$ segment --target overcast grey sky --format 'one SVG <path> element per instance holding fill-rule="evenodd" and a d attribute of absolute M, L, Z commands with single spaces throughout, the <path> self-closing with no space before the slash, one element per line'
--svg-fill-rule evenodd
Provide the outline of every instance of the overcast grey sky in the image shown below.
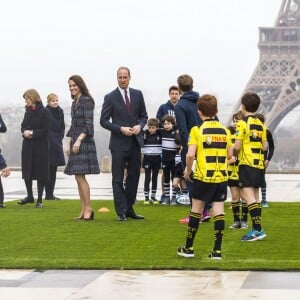
<path fill-rule="evenodd" d="M 82 75 L 98 105 L 102 105 L 104 95 L 116 87 L 116 70 L 121 64 L 131 68 L 132 76 L 131 86 L 143 90 L 147 105 L 155 106 L 155 111 L 158 104 L 168 99 L 168 87 L 176 82 L 177 76 L 185 72 L 193 76 L 196 88 L 200 93 L 211 92 L 217 95 L 221 103 L 237 102 L 259 59 L 258 42 L 258 27 L 266 27 L 274 25 L 282 0 L 188 0 L 184 1 L 172 0 L 151 1 L 133 0 L 12 0 L 2 2 L 0 24 L 1 48 L 0 56 L 1 82 L 0 105 L 11 104 L 24 106 L 22 95 L 27 88 L 36 88 L 44 99 L 50 91 L 58 93 L 62 103 L 71 103 L 67 82 L 68 77 L 73 74 Z"/>

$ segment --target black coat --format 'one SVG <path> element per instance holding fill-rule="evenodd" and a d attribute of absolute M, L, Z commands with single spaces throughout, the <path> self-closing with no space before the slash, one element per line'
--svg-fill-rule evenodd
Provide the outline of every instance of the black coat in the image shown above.
<path fill-rule="evenodd" d="M 49 176 L 49 137 L 51 121 L 51 115 L 48 109 L 45 108 L 42 103 L 37 103 L 34 111 L 27 107 L 24 118 L 21 124 L 21 130 L 22 134 L 25 130 L 32 130 L 33 132 L 32 138 L 23 138 L 22 149 L 22 179 L 30 179 L 34 180 L 38 179 L 43 180 L 48 180 Z"/>
<path fill-rule="evenodd" d="M 64 166 L 65 164 L 65 160 L 63 150 L 63 146 L 62 141 L 64 137 L 65 127 L 64 117 L 64 113 L 63 111 L 59 106 L 54 108 L 48 105 L 47 106 L 46 108 L 50 111 L 51 115 L 51 124 L 49 144 L 50 148 L 50 166 Z"/>

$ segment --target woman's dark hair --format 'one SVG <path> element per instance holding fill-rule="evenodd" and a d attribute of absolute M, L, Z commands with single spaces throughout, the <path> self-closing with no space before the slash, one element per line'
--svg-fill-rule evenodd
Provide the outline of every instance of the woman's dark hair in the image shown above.
<path fill-rule="evenodd" d="M 88 96 L 94 103 L 94 100 L 90 93 L 89 92 L 88 88 L 87 88 L 86 84 L 80 75 L 71 75 L 68 81 L 72 80 L 79 88 L 82 95 Z M 71 97 L 74 99 L 74 98 L 72 95 Z"/>

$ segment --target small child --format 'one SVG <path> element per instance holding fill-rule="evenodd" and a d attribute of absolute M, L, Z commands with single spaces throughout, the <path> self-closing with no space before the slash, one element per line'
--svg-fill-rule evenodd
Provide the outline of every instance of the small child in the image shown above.
<path fill-rule="evenodd" d="M 177 195 L 188 195 L 188 192 L 186 182 L 184 178 L 183 177 L 183 173 L 184 171 L 181 156 L 181 147 L 177 148 L 177 153 L 175 157 L 175 171 L 173 177 L 172 184 L 174 193 L 172 194 L 171 205 L 177 205 L 176 199 Z"/>
<path fill-rule="evenodd" d="M 233 216 L 233 224 L 228 228 L 237 229 L 241 228 L 244 229 L 248 229 L 247 221 L 248 207 L 245 201 L 242 201 L 240 195 L 238 168 L 239 161 L 238 158 L 233 156 L 229 161 L 228 170 L 228 177 L 229 175 L 228 185 L 230 189 L 231 195 L 232 200 L 231 205 Z M 229 127 L 231 134 L 232 143 L 234 144 L 236 136 L 236 123 L 243 118 L 241 110 L 233 115 L 232 120 L 232 126 Z"/>
<path fill-rule="evenodd" d="M 236 136 L 234 148 L 234 156 L 239 156 L 239 186 L 241 190 L 241 198 L 246 201 L 252 222 L 252 229 L 247 234 L 242 237 L 241 241 L 255 241 L 264 239 L 266 235 L 265 231 L 262 228 L 261 215 L 261 206 L 259 196 L 259 188 L 263 185 L 264 177 L 264 153 L 268 148 L 266 126 L 257 118 L 255 114 L 259 107 L 260 103 L 260 99 L 257 94 L 249 92 L 243 95 L 241 100 L 243 119 L 238 121 L 236 127 Z"/>
<path fill-rule="evenodd" d="M 200 117 L 203 122 L 200 126 L 193 126 L 189 134 L 188 149 L 186 157 L 186 167 L 184 173 L 184 177 L 187 181 L 191 181 L 190 177 L 192 172 L 192 168 L 195 157 L 196 159 L 195 171 L 193 175 L 192 188 L 192 207 L 190 212 L 185 245 L 178 248 L 177 253 L 179 255 L 188 258 L 194 257 L 193 243 L 199 227 L 199 222 L 204 211 L 206 202 L 212 204 L 212 209 L 214 217 L 214 245 L 212 251 L 209 255 L 209 258 L 218 260 L 222 259 L 221 247 L 225 226 L 224 203 L 227 198 L 227 183 L 228 179 L 227 164 L 232 155 L 232 148 L 231 135 L 228 129 L 217 120 L 215 118 L 218 111 L 217 104 L 217 99 L 212 95 L 202 95 L 198 101 L 198 112 Z"/>
<path fill-rule="evenodd" d="M 179 146 L 181 146 L 178 132 L 174 129 L 175 123 L 175 118 L 169 115 L 165 115 L 162 119 L 163 129 L 161 130 L 162 140 L 162 166 L 164 178 L 164 189 L 165 197 L 162 204 L 166 205 L 170 204 L 170 199 L 171 195 L 170 190 L 170 180 L 174 178 L 175 172 L 175 159 L 177 150 Z M 177 190 L 173 188 L 172 194 L 175 195 Z"/>
<path fill-rule="evenodd" d="M 161 135 L 159 129 L 159 120 L 155 118 L 150 118 L 147 123 L 148 129 L 144 131 L 143 161 L 142 165 L 145 171 L 144 192 L 145 199 L 144 204 L 146 205 L 150 203 L 152 204 L 156 204 L 160 203 L 156 200 L 157 184 L 158 175 L 161 165 L 162 143 Z M 151 198 L 149 200 L 150 194 L 150 182 L 152 178 L 151 194 Z"/>
<path fill-rule="evenodd" d="M 264 163 L 265 167 L 265 171 L 268 166 L 271 159 L 274 153 L 275 147 L 273 138 L 272 134 L 268 128 L 267 131 L 267 135 L 268 149 L 265 154 L 265 159 Z M 261 188 L 261 206 L 265 208 L 268 207 L 269 207 L 269 205 L 266 199 L 266 187 L 267 189 L 265 177 L 264 175 L 264 181 Z M 265 123 L 265 118 L 263 114 L 257 113 L 256 115 L 259 120 L 263 123 Z"/>

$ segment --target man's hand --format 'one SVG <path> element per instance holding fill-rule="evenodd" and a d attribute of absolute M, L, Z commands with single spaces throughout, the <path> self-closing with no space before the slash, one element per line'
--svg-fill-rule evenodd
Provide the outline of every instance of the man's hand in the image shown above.
<path fill-rule="evenodd" d="M 123 135 L 128 136 L 132 136 L 133 134 L 133 129 L 130 127 L 121 127 L 120 130 Z"/>
<path fill-rule="evenodd" d="M 139 134 L 141 130 L 141 126 L 140 125 L 136 125 L 132 128 L 132 132 L 134 135 L 138 135 Z"/>

